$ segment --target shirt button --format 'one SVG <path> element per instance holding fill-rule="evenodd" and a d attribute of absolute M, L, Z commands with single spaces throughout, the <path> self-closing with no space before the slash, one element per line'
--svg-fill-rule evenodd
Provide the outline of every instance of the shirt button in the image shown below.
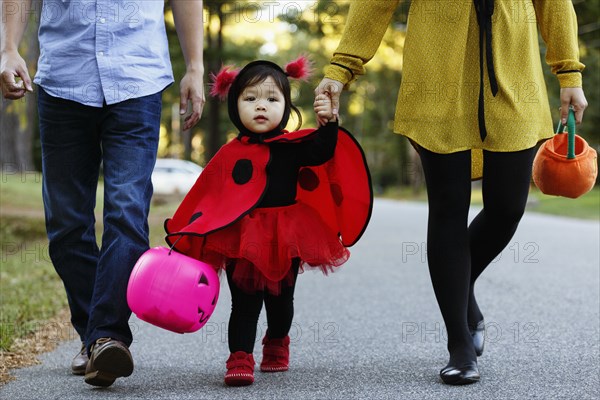
<path fill-rule="evenodd" d="M 105 53 L 101 51 L 97 53 L 99 57 L 100 56 L 103 56 L 104 54 Z"/>
<path fill-rule="evenodd" d="M 106 22 L 105 18 L 100 18 L 100 23 L 105 23 Z"/>

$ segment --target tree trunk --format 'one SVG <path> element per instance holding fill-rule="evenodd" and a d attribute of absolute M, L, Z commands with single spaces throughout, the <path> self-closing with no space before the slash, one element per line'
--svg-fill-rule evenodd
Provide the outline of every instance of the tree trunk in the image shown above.
<path fill-rule="evenodd" d="M 219 99 L 209 96 L 207 101 L 208 109 L 208 131 L 205 140 L 205 159 L 208 160 L 212 158 L 220 148 L 222 134 L 220 124 L 220 115 L 221 103 Z M 215 35 L 208 27 L 207 30 L 207 44 L 209 49 L 208 54 L 208 71 L 216 74 L 222 64 L 223 40 L 222 29 L 225 23 L 225 18 L 221 4 L 215 4 L 216 9 L 210 10 L 209 17 L 213 12 L 217 15 L 219 22 L 219 28 Z"/>
<path fill-rule="evenodd" d="M 183 147 L 183 159 L 186 160 L 191 160 L 192 146 L 192 129 L 188 129 L 181 132 Z"/>
<path fill-rule="evenodd" d="M 20 130 L 19 127 L 18 115 L 15 113 L 10 111 L 13 105 L 11 101 L 9 100 L 2 99 L 1 103 L 0 124 L 0 163 L 2 171 L 16 171 L 20 170 L 18 164 L 15 150 L 16 146 L 15 141 L 18 136 Z"/>

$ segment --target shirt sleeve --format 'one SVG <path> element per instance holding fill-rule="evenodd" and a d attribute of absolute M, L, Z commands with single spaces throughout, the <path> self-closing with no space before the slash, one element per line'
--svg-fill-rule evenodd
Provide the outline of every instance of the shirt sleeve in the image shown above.
<path fill-rule="evenodd" d="M 328 161 L 333 157 L 337 143 L 338 131 L 338 121 L 329 122 L 324 126 L 319 127 L 316 134 L 313 139 L 297 144 L 295 149 L 297 152 L 299 164 L 302 166 L 315 166 L 323 164 Z"/>
<path fill-rule="evenodd" d="M 368 1 L 351 1 L 349 8 L 347 20 L 342 37 L 329 66 L 325 67 L 325 77 L 342 82 L 346 87 L 354 81 L 360 75 L 365 73 L 364 64 L 371 60 L 376 52 L 400 0 L 370 0 Z"/>
<path fill-rule="evenodd" d="M 533 3 L 535 8 L 536 16 L 542 37 L 547 46 L 546 61 L 551 68 L 551 72 L 557 76 L 561 88 L 570 87 L 582 87 L 582 78 L 581 71 L 586 67 L 579 60 L 578 30 L 576 15 L 571 0 L 534 0 Z"/>

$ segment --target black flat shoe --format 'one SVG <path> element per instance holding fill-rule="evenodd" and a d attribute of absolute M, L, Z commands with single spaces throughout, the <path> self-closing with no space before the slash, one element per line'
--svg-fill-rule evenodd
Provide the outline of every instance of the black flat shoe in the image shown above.
<path fill-rule="evenodd" d="M 454 385 L 462 385 L 475 383 L 480 380 L 480 376 L 477 365 L 477 362 L 473 361 L 458 367 L 449 365 L 444 368 L 440 371 L 440 376 L 442 380 L 445 384 Z"/>
<path fill-rule="evenodd" d="M 475 329 L 469 328 L 470 333 L 472 338 L 476 354 L 478 357 L 482 355 L 484 349 L 485 335 L 485 327 L 484 320 L 481 320 L 477 325 Z"/>

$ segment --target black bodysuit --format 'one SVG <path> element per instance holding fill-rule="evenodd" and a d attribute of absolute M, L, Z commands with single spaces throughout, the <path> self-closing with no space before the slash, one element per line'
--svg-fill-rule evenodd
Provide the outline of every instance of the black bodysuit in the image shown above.
<path fill-rule="evenodd" d="M 270 160 L 266 170 L 268 177 L 266 190 L 257 207 L 275 207 L 293 205 L 295 201 L 297 190 L 298 173 L 302 166 L 315 166 L 323 164 L 333 157 L 337 142 L 338 122 L 331 122 L 319 128 L 313 138 L 300 143 L 275 143 L 269 144 L 270 150 Z M 281 134 L 281 132 L 262 135 L 262 140 Z"/>

